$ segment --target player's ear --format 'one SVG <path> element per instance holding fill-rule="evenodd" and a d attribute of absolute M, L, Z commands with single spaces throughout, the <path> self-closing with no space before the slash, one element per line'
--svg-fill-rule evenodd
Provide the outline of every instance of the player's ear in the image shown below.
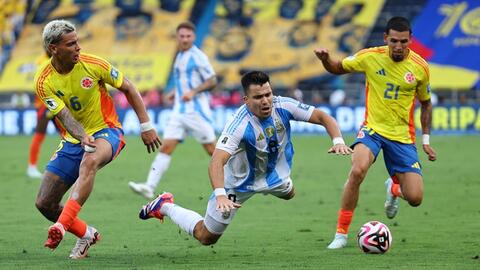
<path fill-rule="evenodd" d="M 384 40 L 385 44 L 389 43 L 387 41 L 388 36 L 387 33 L 384 32 L 383 35 Z"/>
<path fill-rule="evenodd" d="M 52 44 L 49 44 L 48 46 L 48 50 L 51 55 L 55 54 L 56 52 L 56 45 Z"/>

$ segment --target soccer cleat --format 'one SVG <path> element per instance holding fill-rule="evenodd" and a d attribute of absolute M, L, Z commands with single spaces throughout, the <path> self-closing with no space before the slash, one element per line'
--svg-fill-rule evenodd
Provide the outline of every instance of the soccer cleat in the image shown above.
<path fill-rule="evenodd" d="M 128 184 L 131 189 L 136 193 L 141 195 L 150 200 L 154 198 L 154 189 L 148 185 L 143 183 L 137 183 L 130 181 Z"/>
<path fill-rule="evenodd" d="M 327 246 L 327 249 L 338 249 L 343 248 L 347 246 L 347 242 L 348 236 L 347 234 L 336 233 L 335 236 L 334 240 Z"/>
<path fill-rule="evenodd" d="M 163 223 L 164 216 L 160 212 L 161 207 L 166 203 L 172 203 L 174 202 L 174 198 L 173 194 L 166 192 L 164 192 L 164 193 L 160 195 L 155 199 L 149 203 L 143 206 L 139 214 L 139 218 L 145 220 L 153 217 L 157 218 Z"/>
<path fill-rule="evenodd" d="M 29 165 L 27 171 L 27 176 L 30 178 L 42 178 L 43 174 L 38 170 L 36 166 L 32 165 Z"/>
<path fill-rule="evenodd" d="M 48 237 L 45 243 L 44 242 L 44 246 L 49 248 L 53 250 L 54 249 L 59 245 L 62 240 L 65 233 L 65 230 L 62 224 L 57 222 L 49 227 L 48 232 Z"/>
<path fill-rule="evenodd" d="M 393 181 L 390 177 L 385 181 L 386 191 L 386 200 L 384 205 L 385 209 L 386 216 L 390 219 L 394 218 L 398 212 L 399 208 L 399 198 L 393 195 L 391 191 L 392 185 L 393 185 Z"/>
<path fill-rule="evenodd" d="M 77 239 L 77 241 L 69 256 L 72 259 L 81 259 L 87 256 L 89 248 L 97 242 L 101 240 L 100 234 L 99 233 L 95 228 L 88 226 L 87 229 L 88 235 L 81 238 Z"/>

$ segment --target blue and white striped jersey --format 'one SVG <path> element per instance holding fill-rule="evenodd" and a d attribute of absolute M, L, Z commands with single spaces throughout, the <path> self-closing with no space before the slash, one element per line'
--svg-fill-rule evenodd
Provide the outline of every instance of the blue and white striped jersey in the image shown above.
<path fill-rule="evenodd" d="M 224 168 L 225 188 L 243 192 L 261 191 L 278 186 L 290 176 L 292 162 L 294 151 L 291 141 L 290 126 L 289 120 L 308 121 L 313 113 L 314 107 L 286 97 L 274 96 L 272 114 L 269 118 L 261 120 L 251 113 L 245 104 L 239 108 L 224 129 L 215 147 L 232 154 Z"/>
<path fill-rule="evenodd" d="M 173 113 L 180 114 L 191 113 L 195 112 L 199 114 L 208 121 L 211 122 L 211 111 L 209 102 L 210 94 L 204 91 L 195 95 L 191 101 L 186 102 L 182 101 L 182 97 L 185 93 L 198 86 L 216 74 L 207 57 L 199 48 L 194 45 L 187 51 L 177 53 L 174 64 L 175 96 L 173 111 Z"/>

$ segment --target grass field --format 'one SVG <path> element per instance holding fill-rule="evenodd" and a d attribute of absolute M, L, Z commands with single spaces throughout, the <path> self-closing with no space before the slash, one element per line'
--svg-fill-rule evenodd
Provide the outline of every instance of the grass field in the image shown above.
<path fill-rule="evenodd" d="M 89 258 L 77 261 L 68 260 L 68 255 L 76 239 L 68 234 L 54 253 L 43 247 L 49 222 L 35 209 L 34 202 L 41 181 L 28 179 L 25 175 L 30 137 L 0 137 L 0 191 L 0 269 L 410 269 L 480 269 L 480 201 L 479 196 L 480 186 L 478 153 L 480 149 L 479 136 L 433 136 L 432 143 L 440 157 L 433 163 L 426 161 L 424 153 L 420 153 L 425 175 L 425 196 L 423 204 L 418 208 L 412 208 L 402 201 L 399 215 L 393 220 L 388 220 L 383 212 L 385 170 L 382 158 L 372 167 L 362 187 L 360 200 L 351 228 L 349 245 L 346 249 L 332 251 L 325 248 L 333 236 L 341 191 L 349 169 L 350 159 L 325 154 L 330 142 L 326 137 L 298 137 L 294 139 L 296 153 L 292 177 L 298 194 L 292 201 L 283 201 L 270 196 L 257 195 L 246 203 L 224 235 L 216 245 L 209 247 L 202 246 L 167 219 L 163 225 L 155 220 L 142 221 L 137 218 L 138 210 L 146 201 L 129 190 L 127 182 L 134 179 L 143 181 L 154 155 L 148 155 L 138 137 L 127 137 L 127 146 L 117 160 L 102 170 L 97 176 L 94 191 L 79 215 L 102 232 L 103 240 L 91 249 Z M 167 190 L 175 194 L 176 202 L 203 215 L 211 189 L 207 175 L 208 158 L 199 145 L 188 139 L 173 156 L 171 166 L 157 191 Z M 356 247 L 355 235 L 360 226 L 370 220 L 381 220 L 389 226 L 393 235 L 392 249 L 386 255 L 365 255 Z M 41 165 L 45 166 L 59 139 L 53 136 L 47 138 L 42 150 Z"/>

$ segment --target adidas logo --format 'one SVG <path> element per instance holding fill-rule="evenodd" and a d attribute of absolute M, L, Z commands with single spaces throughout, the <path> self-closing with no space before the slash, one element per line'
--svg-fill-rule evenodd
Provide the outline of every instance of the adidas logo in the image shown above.
<path fill-rule="evenodd" d="M 410 166 L 413 168 L 415 168 L 420 169 L 421 167 L 419 163 L 417 162 L 416 162 L 412 165 Z"/>
<path fill-rule="evenodd" d="M 381 75 L 386 76 L 385 70 L 382 68 L 382 69 L 377 71 L 376 74 L 377 74 Z"/>

